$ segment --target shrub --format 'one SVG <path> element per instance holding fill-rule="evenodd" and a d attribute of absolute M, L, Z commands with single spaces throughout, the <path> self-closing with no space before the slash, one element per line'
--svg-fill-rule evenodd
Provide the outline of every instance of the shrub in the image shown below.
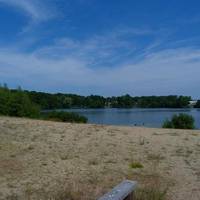
<path fill-rule="evenodd" d="M 195 128 L 194 124 L 195 120 L 194 119 L 191 115 L 184 114 L 180 114 L 178 115 L 174 115 L 171 120 L 167 120 L 164 122 L 162 127 L 164 128 L 168 128 L 183 129 L 193 129 Z"/>
<path fill-rule="evenodd" d="M 71 112 L 67 112 L 61 111 L 59 112 L 54 111 L 50 112 L 47 112 L 42 114 L 42 117 L 47 120 L 51 120 L 63 122 L 70 122 L 74 123 L 72 122 L 81 123 L 87 123 L 87 118 L 78 114 Z"/>
<path fill-rule="evenodd" d="M 40 113 L 39 107 L 32 102 L 31 101 L 26 93 L 20 89 L 13 92 L 10 90 L 9 89 L 0 87 L 0 114 L 3 115 L 21 117 L 26 117 L 35 118 L 39 117 Z"/>
<path fill-rule="evenodd" d="M 8 103 L 8 115 L 10 116 L 23 117 L 38 118 L 40 113 L 39 107 L 35 105 L 35 104 L 31 102 L 28 96 L 22 91 L 18 91 L 18 92 L 10 94 L 10 99 Z"/>
<path fill-rule="evenodd" d="M 143 168 L 143 165 L 139 162 L 131 162 L 130 164 L 130 168 L 134 169 L 139 168 Z"/>

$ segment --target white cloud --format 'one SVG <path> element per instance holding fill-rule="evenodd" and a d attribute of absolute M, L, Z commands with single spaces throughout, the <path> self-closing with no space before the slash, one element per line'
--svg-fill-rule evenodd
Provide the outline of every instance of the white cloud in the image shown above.
<path fill-rule="evenodd" d="M 165 30 L 155 31 L 144 29 L 126 28 L 122 27 L 101 35 L 97 35 L 83 41 L 74 40 L 70 38 L 65 38 L 59 39 L 52 45 L 40 47 L 32 52 L 27 53 L 19 51 L 18 49 L 23 49 L 18 42 L 7 48 L 0 47 L 0 82 L 5 82 L 12 86 L 20 85 L 25 88 L 38 90 L 72 92 L 86 94 L 94 93 L 108 95 L 118 95 L 124 93 L 129 93 L 135 95 L 162 95 L 173 94 L 196 95 L 198 90 L 200 69 L 200 49 L 190 48 L 182 48 L 187 45 L 188 41 L 167 42 L 168 47 L 163 45 L 163 38 L 168 37 L 169 32 Z M 27 15 L 30 19 L 30 25 L 45 21 L 57 15 L 46 0 L 0 0 L 0 4 L 12 6 Z M 32 39 L 29 37 L 24 39 L 25 47 L 28 43 L 32 43 Z M 145 44 L 142 44 L 143 40 L 137 40 L 137 37 L 145 37 Z"/>
<path fill-rule="evenodd" d="M 59 39 L 52 45 L 41 47 L 29 53 L 20 52 L 17 48 L 4 48 L 0 47 L 0 79 L 2 83 L 5 82 L 12 86 L 20 85 L 27 89 L 31 89 L 47 91 L 62 92 L 70 92 L 84 94 L 121 95 L 119 94 L 129 93 L 133 95 L 158 95 L 179 94 L 197 96 L 198 86 L 200 82 L 199 76 L 200 72 L 200 49 L 178 47 L 180 48 L 171 48 L 160 49 L 159 46 L 162 46 L 162 41 L 151 41 L 145 46 L 139 47 L 130 37 L 135 37 L 139 33 L 145 36 L 149 34 L 154 34 L 147 31 L 132 31 L 132 33 L 125 31 L 120 32 L 113 32 L 100 36 L 95 36 L 84 41 L 79 41 L 68 38 Z M 134 57 L 138 58 L 136 63 Z"/>
<path fill-rule="evenodd" d="M 32 19 L 33 22 L 39 22 L 44 21 L 48 19 L 53 17 L 55 13 L 48 7 L 48 8 L 42 3 L 41 2 L 43 1 L 35 0 L 0 0 L 0 3 L 6 4 L 7 5 L 12 6 L 22 11 L 28 16 Z"/>
<path fill-rule="evenodd" d="M 139 62 L 130 64 L 122 64 L 114 68 L 107 68 L 103 66 L 96 68 L 91 68 L 88 62 L 73 55 L 66 55 L 60 58 L 52 58 L 40 55 L 39 57 L 36 52 L 33 54 L 12 52 L 4 50 L 0 52 L 0 79 L 5 82 L 9 80 L 8 84 L 16 84 L 21 85 L 27 88 L 39 89 L 47 91 L 60 91 L 77 93 L 81 91 L 82 94 L 99 93 L 97 94 L 112 95 L 127 93 L 138 95 L 157 95 L 178 94 L 191 95 L 195 96 L 197 90 L 200 83 L 199 77 L 200 71 L 200 50 L 181 48 L 179 49 L 170 49 L 150 54 Z"/>

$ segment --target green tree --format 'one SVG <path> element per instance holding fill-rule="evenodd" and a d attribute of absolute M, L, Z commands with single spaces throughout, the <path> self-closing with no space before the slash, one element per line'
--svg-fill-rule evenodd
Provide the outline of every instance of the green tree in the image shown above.
<path fill-rule="evenodd" d="M 105 98 L 101 96 L 96 95 L 92 95 L 90 96 L 86 96 L 88 97 L 84 98 L 84 107 L 89 108 L 104 108 L 105 106 Z"/>
<path fill-rule="evenodd" d="M 200 101 L 199 99 L 194 107 L 196 108 L 200 108 Z"/>
<path fill-rule="evenodd" d="M 39 115 L 40 114 L 39 107 L 32 103 L 29 98 L 27 94 L 21 90 L 19 90 L 16 92 L 10 93 L 10 97 L 8 103 L 8 114 L 9 116 L 26 117 L 37 118 Z"/>
<path fill-rule="evenodd" d="M 2 87 L 0 87 L 0 114 L 3 115 L 8 115 L 8 105 L 10 92 L 6 89 Z"/>

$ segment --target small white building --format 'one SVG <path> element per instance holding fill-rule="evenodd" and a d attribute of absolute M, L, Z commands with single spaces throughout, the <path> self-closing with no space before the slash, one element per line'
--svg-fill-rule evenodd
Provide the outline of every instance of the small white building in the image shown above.
<path fill-rule="evenodd" d="M 192 100 L 188 103 L 190 103 L 190 106 L 195 106 L 197 102 L 197 100 Z"/>

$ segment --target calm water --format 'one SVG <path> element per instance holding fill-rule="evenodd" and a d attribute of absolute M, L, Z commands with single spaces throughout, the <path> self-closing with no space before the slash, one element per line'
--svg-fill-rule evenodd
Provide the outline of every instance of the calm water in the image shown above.
<path fill-rule="evenodd" d="M 131 126 L 138 125 L 136 126 L 155 127 L 161 127 L 164 120 L 168 118 L 169 119 L 175 114 L 184 113 L 192 115 L 195 119 L 195 124 L 198 129 L 200 129 L 200 109 L 68 109 L 65 111 L 69 111 L 78 113 L 87 117 L 89 121 L 89 123 L 101 124 L 118 125 L 127 125 Z"/>

